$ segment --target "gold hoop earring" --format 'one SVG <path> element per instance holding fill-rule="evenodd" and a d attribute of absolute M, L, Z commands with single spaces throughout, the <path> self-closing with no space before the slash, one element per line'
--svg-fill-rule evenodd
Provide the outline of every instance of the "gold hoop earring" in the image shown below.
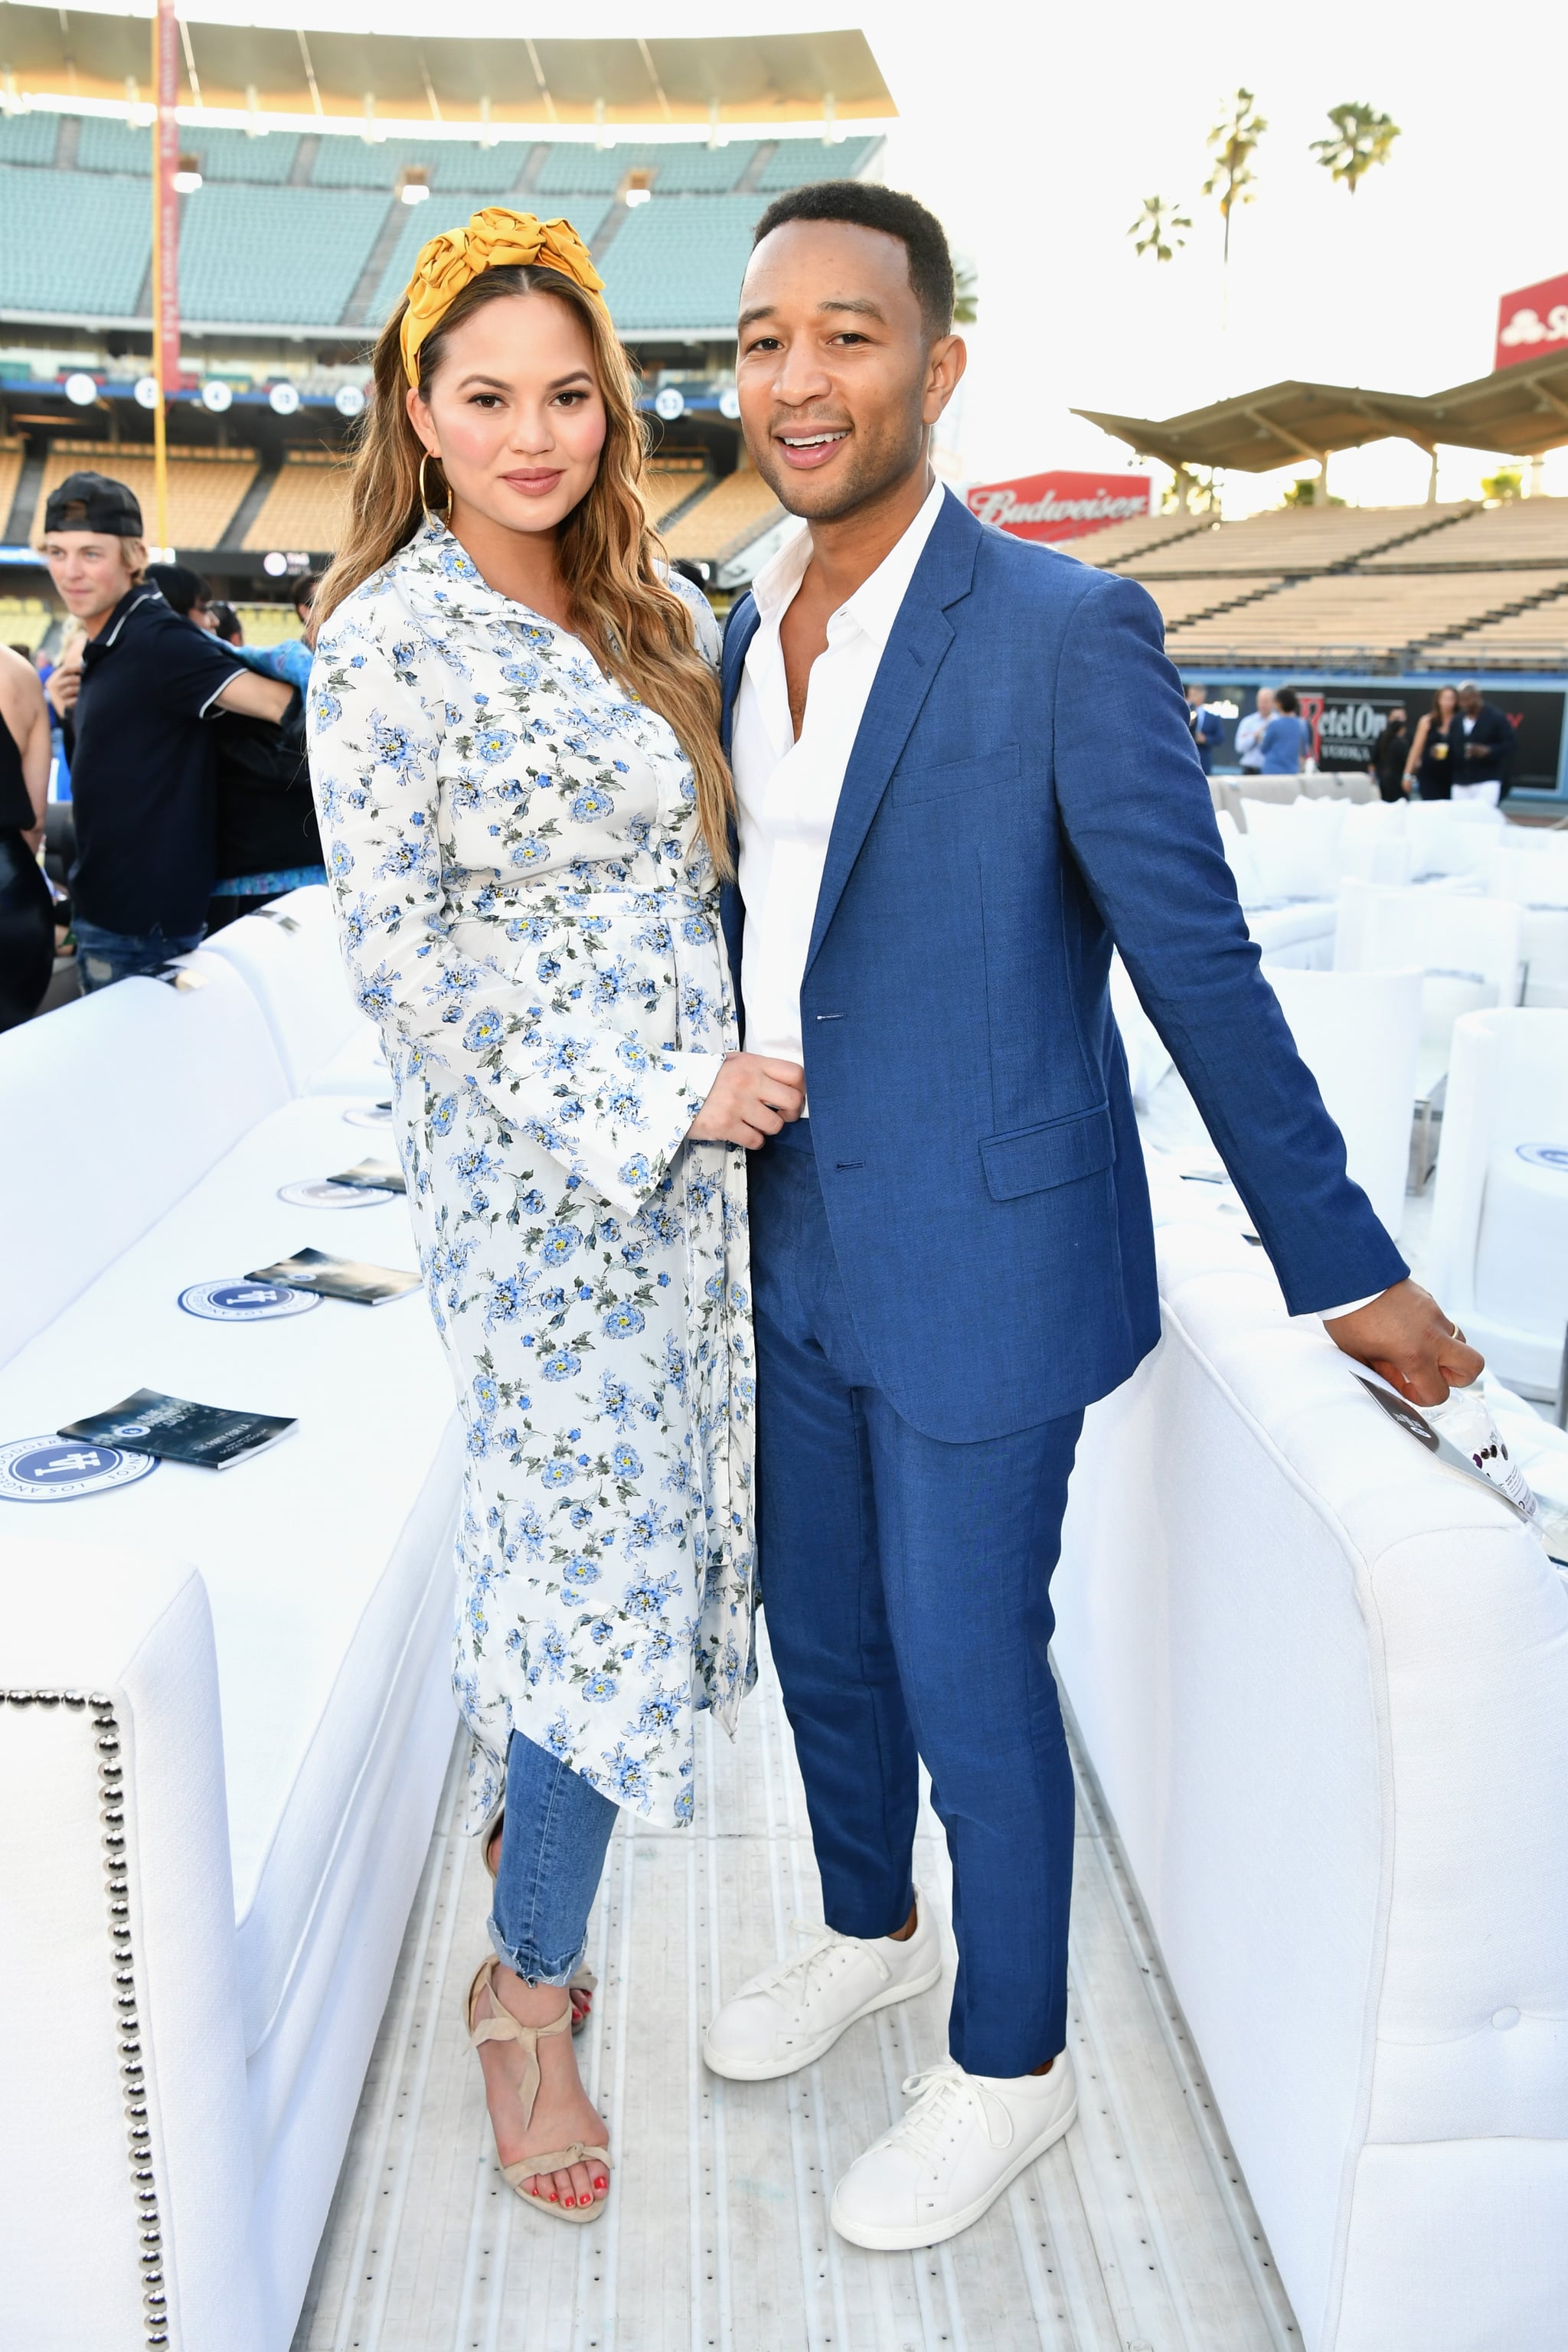
<path fill-rule="evenodd" d="M 426 486 L 426 470 L 430 459 L 430 453 L 426 452 L 421 457 L 418 475 L 418 485 L 422 504 L 427 512 L 434 514 L 437 511 L 431 505 Z M 453 494 L 449 481 L 447 485 L 447 504 L 440 511 L 440 519 L 449 522 L 452 510 Z"/>

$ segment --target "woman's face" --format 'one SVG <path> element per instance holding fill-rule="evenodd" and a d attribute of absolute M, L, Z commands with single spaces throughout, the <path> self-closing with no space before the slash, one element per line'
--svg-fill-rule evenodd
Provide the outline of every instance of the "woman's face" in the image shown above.
<path fill-rule="evenodd" d="M 1458 698 L 1456 689 L 1446 688 L 1439 690 L 1437 697 L 1437 709 L 1440 720 L 1445 724 L 1453 718 L 1457 708 Z"/>
<path fill-rule="evenodd" d="M 492 299 L 470 314 L 451 334 L 426 400 L 416 389 L 407 394 L 408 413 L 426 451 L 437 459 L 454 495 L 452 521 L 459 530 L 464 514 L 527 533 L 552 533 L 584 498 L 595 478 L 606 432 L 606 415 L 587 326 L 569 305 L 546 293 Z"/>

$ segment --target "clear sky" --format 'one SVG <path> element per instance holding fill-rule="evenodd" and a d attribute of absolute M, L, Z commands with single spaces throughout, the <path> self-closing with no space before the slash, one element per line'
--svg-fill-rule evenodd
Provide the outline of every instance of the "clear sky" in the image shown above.
<path fill-rule="evenodd" d="M 1568 268 L 1563 110 L 1568 18 L 1547 0 L 1497 0 L 1481 14 L 1438 0 L 1417 12 L 1389 0 L 1320 0 L 1308 11 L 1205 0 L 1178 9 L 1141 0 L 1045 7 L 1004 0 L 822 0 L 805 12 L 688 0 L 677 16 L 625 0 L 576 0 L 571 10 L 521 8 L 505 20 L 507 33 L 724 33 L 859 23 L 868 37 L 901 111 L 889 136 L 887 177 L 932 205 L 980 271 L 981 311 L 959 425 L 963 468 L 972 478 L 1131 462 L 1069 410 L 1079 405 L 1156 417 L 1290 376 L 1424 393 L 1489 372 L 1499 294 Z M 1222 336 L 1219 215 L 1198 194 L 1208 166 L 1204 133 L 1239 83 L 1251 89 L 1269 127 L 1256 158 L 1257 196 L 1233 218 L 1229 332 Z M 1310 157 L 1308 142 L 1327 132 L 1328 106 L 1364 100 L 1403 126 L 1391 163 L 1369 173 L 1353 201 Z M 1408 444 L 1388 443 L 1334 459 L 1334 491 L 1368 503 L 1424 498 L 1428 460 Z M 363 29 L 364 0 L 188 0 L 193 16 Z M 1126 232 L 1145 195 L 1184 198 L 1194 226 L 1171 265 L 1136 258 Z M 1276 503 L 1289 475 L 1229 477 L 1226 512 Z M 1458 450 L 1443 454 L 1440 496 L 1474 495 L 1487 459 Z M 443 31 L 496 32 L 494 0 L 445 0 Z M 409 33 L 430 28 L 427 0 L 377 0 L 377 28 Z M 1545 488 L 1568 493 L 1568 449 L 1547 460 Z"/>

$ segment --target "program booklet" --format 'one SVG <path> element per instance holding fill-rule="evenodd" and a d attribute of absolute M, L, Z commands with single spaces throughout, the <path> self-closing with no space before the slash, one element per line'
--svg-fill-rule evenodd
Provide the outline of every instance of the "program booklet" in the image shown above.
<path fill-rule="evenodd" d="M 367 1158 L 352 1168 L 332 1176 L 329 1181 L 346 1187 L 367 1190 L 383 1190 L 402 1194 L 405 1192 L 405 1182 L 401 1168 L 395 1161 L 380 1161 Z"/>
<path fill-rule="evenodd" d="M 247 1273 L 246 1280 L 316 1292 L 324 1297 L 374 1307 L 405 1296 L 421 1287 L 420 1275 L 333 1255 L 312 1248 L 306 1248 L 268 1267 Z"/>
<path fill-rule="evenodd" d="M 295 1418 L 227 1410 L 142 1388 L 103 1412 L 85 1416 L 61 1427 L 57 1433 L 63 1438 L 218 1470 L 225 1469 L 277 1444 L 298 1425 Z"/>

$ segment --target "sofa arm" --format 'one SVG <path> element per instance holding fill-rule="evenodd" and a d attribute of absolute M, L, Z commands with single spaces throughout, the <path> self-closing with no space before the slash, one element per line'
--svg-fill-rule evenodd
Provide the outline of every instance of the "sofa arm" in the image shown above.
<path fill-rule="evenodd" d="M 5 1931 L 0 1942 L 0 2064 L 12 2126 L 0 2139 L 0 2188 L 8 2339 L 35 2347 L 169 2346 L 173 2352 L 258 2352 L 261 2340 L 250 2240 L 251 2178 L 216 1660 L 205 1587 L 194 1570 L 100 1547 L 17 1536 L 0 1548 L 0 1881 L 5 1888 Z"/>

